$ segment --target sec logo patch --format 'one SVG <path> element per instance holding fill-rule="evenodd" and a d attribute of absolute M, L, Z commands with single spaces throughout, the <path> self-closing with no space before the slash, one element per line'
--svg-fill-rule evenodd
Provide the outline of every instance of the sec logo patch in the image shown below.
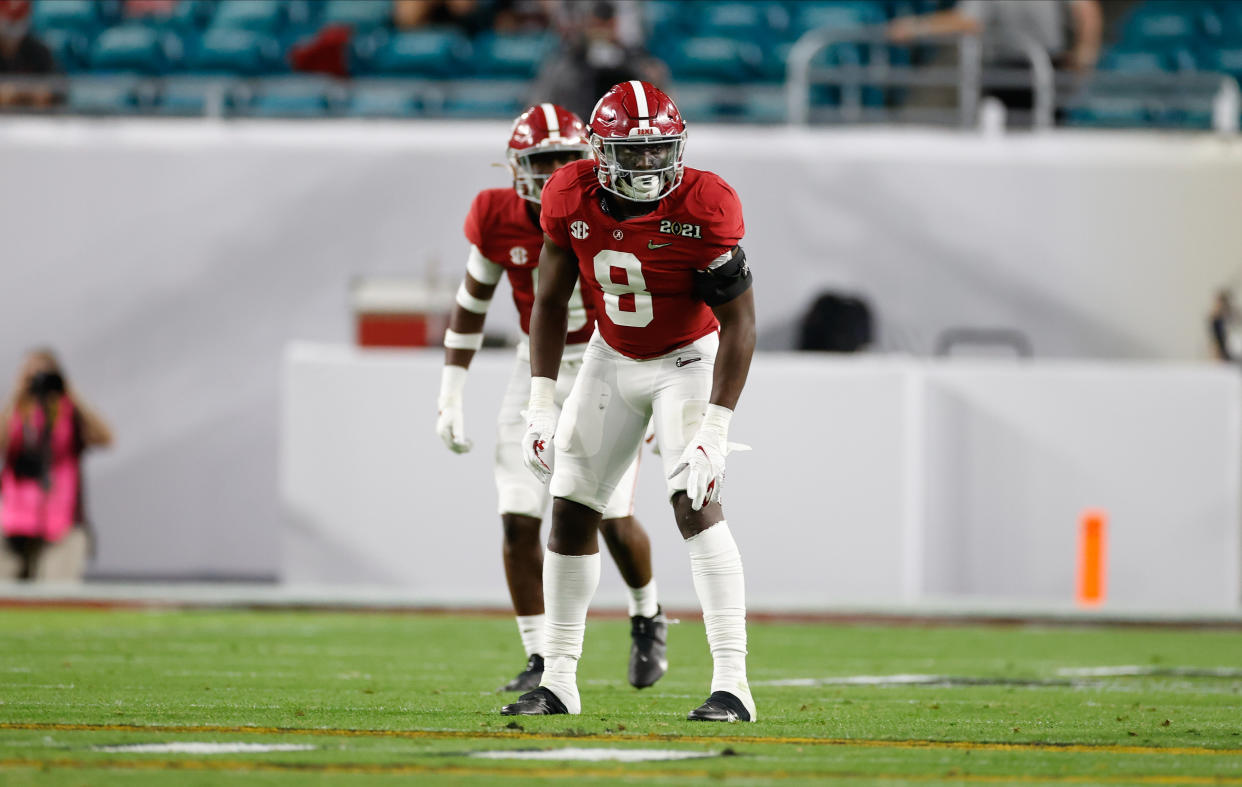
<path fill-rule="evenodd" d="M 528 260 L 528 254 L 525 248 L 519 246 L 510 248 L 509 255 L 512 263 L 519 265 L 525 265 Z"/>
<path fill-rule="evenodd" d="M 588 237 L 589 233 L 589 227 L 584 221 L 574 221 L 570 227 L 570 233 L 575 239 L 582 240 Z"/>

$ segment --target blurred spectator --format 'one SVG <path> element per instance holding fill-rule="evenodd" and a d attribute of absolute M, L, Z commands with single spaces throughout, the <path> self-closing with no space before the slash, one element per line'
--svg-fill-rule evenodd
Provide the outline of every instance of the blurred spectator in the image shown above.
<path fill-rule="evenodd" d="M 1226 290 L 1221 290 L 1217 293 L 1214 305 L 1209 315 L 1209 325 L 1214 352 L 1217 359 L 1223 361 L 1232 361 L 1237 360 L 1237 354 L 1233 348 L 1234 343 L 1232 339 L 1234 334 L 1236 323 L 1236 314 L 1232 305 L 1230 293 Z"/>
<path fill-rule="evenodd" d="M 27 355 L 10 398 L 0 411 L 0 457 L 4 458 L 0 476 L 0 521 L 5 537 L 4 549 L 0 549 L 0 578 L 63 581 L 80 580 L 84 573 L 89 544 L 80 459 L 86 448 L 109 445 L 113 438 L 108 426 L 68 383 L 53 352 L 42 348 Z"/>
<path fill-rule="evenodd" d="M 625 34 L 627 26 L 617 12 L 631 7 L 602 0 L 598 2 L 565 4 L 559 5 L 558 22 L 563 39 L 561 50 L 545 62 L 536 81 L 530 103 L 551 102 L 563 106 L 588 120 L 599 97 L 615 84 L 632 79 L 647 81 L 659 87 L 667 86 L 667 70 L 661 62 L 649 55 L 643 47 Z"/>
<path fill-rule="evenodd" d="M 888 36 L 893 42 L 904 44 L 922 37 L 957 35 L 980 35 L 984 68 L 1029 69 L 1024 41 L 1033 41 L 1045 50 L 1056 67 L 1084 73 L 1093 69 L 1099 56 L 1103 26 L 1101 9 L 1098 0 L 1008 0 L 1001 2 L 986 0 L 962 0 L 950 9 L 926 15 L 894 18 L 888 25 Z M 1029 113 L 1033 106 L 1033 90 L 1029 87 L 984 89 L 985 94 L 995 96 L 1009 109 Z M 1072 40 L 1067 40 L 1066 30 L 1072 31 Z"/>
<path fill-rule="evenodd" d="M 171 17 L 178 4 L 179 0 L 125 0 L 123 7 L 123 15 L 128 19 L 140 19 L 146 17 L 167 18 Z"/>
<path fill-rule="evenodd" d="M 475 0 L 395 0 L 393 11 L 394 24 L 400 30 L 411 30 L 419 27 L 432 26 L 454 27 L 468 35 L 473 36 L 490 28 L 491 24 L 490 6 Z"/>
<path fill-rule="evenodd" d="M 56 72 L 55 62 L 50 50 L 29 31 L 30 0 L 0 0 L 0 108 L 21 107 L 48 108 L 55 102 L 56 93 L 50 87 L 26 85 L 13 81 L 6 81 L 5 74 L 23 77 L 51 75 Z"/>
<path fill-rule="evenodd" d="M 552 11 L 555 5 L 548 0 L 498 0 L 493 6 L 493 30 L 503 33 L 534 32 L 548 29 L 553 26 Z"/>
<path fill-rule="evenodd" d="M 290 64 L 293 70 L 301 72 L 320 73 L 342 78 L 349 76 L 349 65 L 348 48 L 354 32 L 350 26 L 341 24 L 329 24 L 321 28 L 312 38 L 291 47 L 289 51 Z"/>

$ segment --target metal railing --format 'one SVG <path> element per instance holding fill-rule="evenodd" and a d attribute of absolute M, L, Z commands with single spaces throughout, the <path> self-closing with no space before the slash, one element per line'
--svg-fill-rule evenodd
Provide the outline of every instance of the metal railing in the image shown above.
<path fill-rule="evenodd" d="M 1088 75 L 1056 70 L 1046 50 L 1031 36 L 1018 39 L 1027 63 L 1026 67 L 984 67 L 978 36 L 967 35 L 919 39 L 923 42 L 955 47 L 957 66 L 892 67 L 889 54 L 890 42 L 883 26 L 854 28 L 823 28 L 806 32 L 791 48 L 787 62 L 786 99 L 789 123 L 796 125 L 809 125 L 813 112 L 811 91 L 814 86 L 832 86 L 840 90 L 840 108 L 834 114 L 847 123 L 864 119 L 893 120 L 896 107 L 865 108 L 863 94 L 868 87 L 933 87 L 954 89 L 958 106 L 949 112 L 924 111 L 923 116 L 969 128 L 976 124 L 981 95 L 992 89 L 1030 89 L 1032 97 L 1031 126 L 1039 130 L 1052 127 L 1058 108 L 1080 106 L 1094 95 L 1120 94 L 1160 100 L 1162 107 L 1191 111 L 1209 107 L 1214 130 L 1229 133 L 1239 130 L 1239 83 L 1228 74 L 1193 70 L 1134 73 L 1098 70 Z M 813 66 L 816 56 L 838 45 L 836 65 Z M 867 64 L 857 62 L 859 45 L 867 50 Z"/>

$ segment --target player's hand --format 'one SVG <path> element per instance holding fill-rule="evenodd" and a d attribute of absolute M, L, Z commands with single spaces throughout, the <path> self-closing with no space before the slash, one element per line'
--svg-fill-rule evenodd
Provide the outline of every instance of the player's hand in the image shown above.
<path fill-rule="evenodd" d="M 438 400 L 438 415 L 436 423 L 436 432 L 447 447 L 455 453 L 467 453 L 472 447 L 472 442 L 466 438 L 464 426 L 464 410 L 463 395 L 466 372 L 465 367 L 446 365 L 443 370 L 440 394 Z"/>
<path fill-rule="evenodd" d="M 527 410 L 528 424 L 522 445 L 523 458 L 527 466 L 540 482 L 546 484 L 552 475 L 554 460 L 554 449 L 553 442 L 556 424 L 555 411 L 531 411 Z"/>
<path fill-rule="evenodd" d="M 463 403 L 459 401 L 440 402 L 436 426 L 437 433 L 448 448 L 455 453 L 465 453 L 471 450 L 473 442 L 465 437 Z"/>
<path fill-rule="evenodd" d="M 706 504 L 720 501 L 725 474 L 725 457 L 729 450 L 727 435 L 732 410 L 715 405 L 709 405 L 697 432 L 687 445 L 681 456 L 679 463 L 670 475 L 670 479 L 683 472 L 687 472 L 687 494 L 690 499 L 693 510 L 701 510 Z"/>
<path fill-rule="evenodd" d="M 541 377 L 533 377 L 531 383 L 531 393 L 529 403 L 525 413 L 528 425 L 522 441 L 522 453 L 524 462 L 540 482 L 546 484 L 552 475 L 554 459 L 554 447 L 553 442 L 557 420 L 557 415 L 554 404 L 555 380 Z"/>

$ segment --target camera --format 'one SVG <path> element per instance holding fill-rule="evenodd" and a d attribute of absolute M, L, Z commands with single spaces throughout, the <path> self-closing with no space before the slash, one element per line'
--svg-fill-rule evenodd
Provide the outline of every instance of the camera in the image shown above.
<path fill-rule="evenodd" d="M 29 395 L 39 398 L 46 398 L 56 394 L 65 394 L 65 386 L 63 378 L 59 372 L 53 371 L 41 371 L 31 377 L 28 387 Z"/>

